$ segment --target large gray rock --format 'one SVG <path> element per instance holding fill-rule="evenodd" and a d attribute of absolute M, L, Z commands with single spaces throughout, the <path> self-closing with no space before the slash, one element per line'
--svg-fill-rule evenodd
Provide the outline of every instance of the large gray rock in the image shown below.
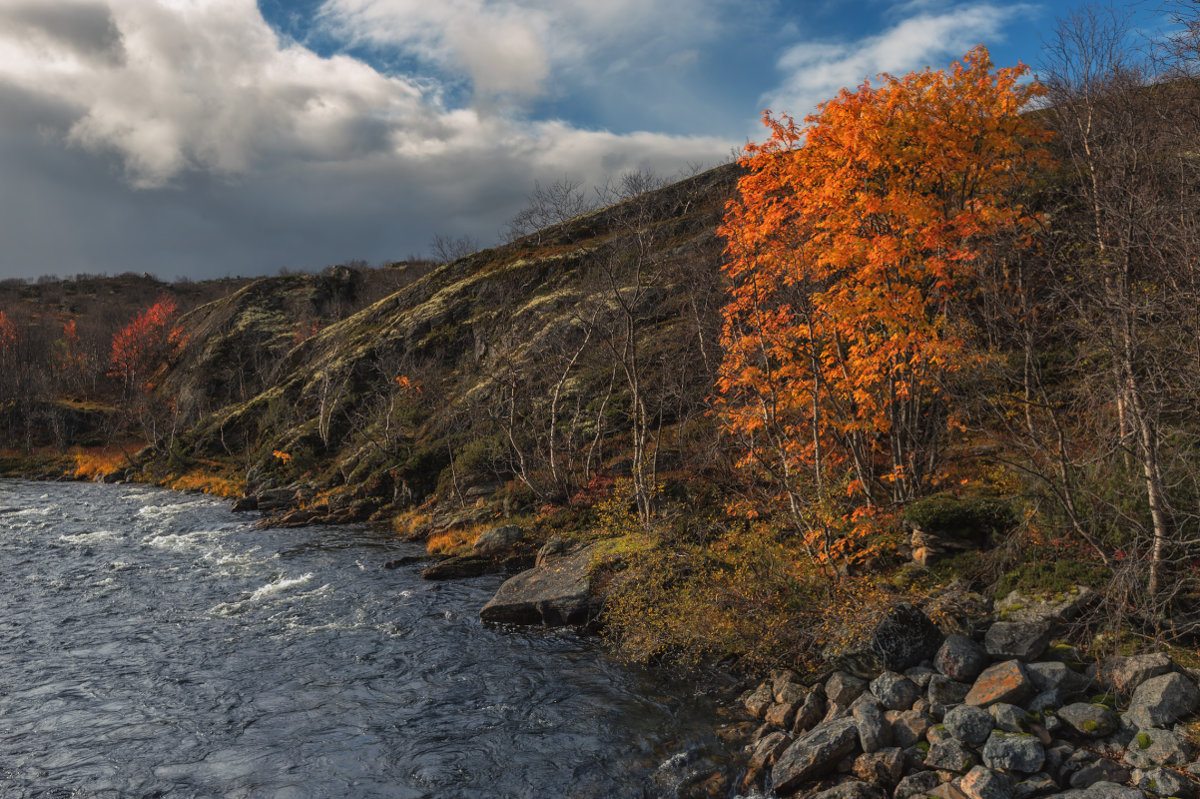
<path fill-rule="evenodd" d="M 1170 673 L 1148 679 L 1136 688 L 1132 697 L 1126 719 L 1139 728 L 1158 727 L 1174 723 L 1194 713 L 1200 706 L 1200 692 L 1188 678 L 1178 673 Z"/>
<path fill-rule="evenodd" d="M 839 671 L 832 674 L 827 680 L 824 686 L 824 693 L 827 700 L 832 703 L 839 705 L 848 705 L 866 690 L 868 685 L 866 681 L 848 673 Z"/>
<path fill-rule="evenodd" d="M 1193 748 L 1189 740 L 1183 735 L 1172 730 L 1152 728 L 1141 730 L 1132 740 L 1127 747 L 1124 757 L 1125 762 L 1134 767 L 1144 769 L 1156 766 L 1182 766 L 1190 761 Z"/>
<path fill-rule="evenodd" d="M 942 640 L 942 634 L 923 612 L 911 604 L 902 603 L 889 610 L 874 626 L 860 643 L 837 652 L 827 652 L 828 659 L 838 668 L 866 679 L 872 679 L 886 670 L 901 672 L 934 657 Z"/>
<path fill-rule="evenodd" d="M 886 671 L 870 683 L 869 690 L 887 710 L 909 710 L 921 694 L 920 690 L 911 679 L 891 671 Z"/>
<path fill-rule="evenodd" d="M 826 702 L 822 691 L 818 689 L 811 690 L 798 708 L 793 721 L 792 733 L 799 735 L 812 729 L 822 720 L 827 711 Z"/>
<path fill-rule="evenodd" d="M 901 779 L 893 793 L 894 799 L 912 799 L 926 796 L 942 782 L 935 771 L 927 770 L 914 773 Z"/>
<path fill-rule="evenodd" d="M 773 698 L 770 683 L 762 683 L 755 690 L 744 697 L 742 701 L 745 708 L 750 714 L 756 718 L 763 719 L 773 703 Z"/>
<path fill-rule="evenodd" d="M 1111 657 L 1104 661 L 1098 675 L 1102 686 L 1109 692 L 1130 695 L 1144 682 L 1152 678 L 1170 673 L 1175 667 L 1167 653 L 1156 653 L 1127 657 L 1117 656 Z"/>
<path fill-rule="evenodd" d="M 816 794 L 812 799 L 886 799 L 885 795 L 879 788 L 857 780 L 849 780 L 834 787 Z"/>
<path fill-rule="evenodd" d="M 996 729 L 1016 733 L 1027 732 L 1030 720 L 1029 712 L 1017 705 L 1001 702 L 997 702 L 988 707 L 989 714 L 993 717 Z"/>
<path fill-rule="evenodd" d="M 934 665 L 941 673 L 954 680 L 969 683 L 979 675 L 991 660 L 985 649 L 973 640 L 961 634 L 951 634 L 945 640 L 934 657 Z"/>
<path fill-rule="evenodd" d="M 1015 590 L 996 603 L 994 608 L 997 615 L 1002 621 L 1023 622 L 1063 622 L 1075 617 L 1100 597 L 1093 589 L 1085 586 L 1072 586 L 1065 591 L 1054 595 L 1036 597 L 1025 595 Z"/>
<path fill-rule="evenodd" d="M 1057 661 L 1026 663 L 1026 670 L 1036 689 L 1039 693 L 1053 690 L 1058 692 L 1063 698 L 1072 698 L 1089 692 L 1093 685 L 1092 681 L 1084 675 L 1074 671 L 1064 663 Z"/>
<path fill-rule="evenodd" d="M 1052 795 L 1047 799 L 1145 799 L 1145 795 L 1141 790 L 1108 782 L 1098 782 L 1085 789 L 1074 789 Z"/>
<path fill-rule="evenodd" d="M 1045 750 L 1040 740 L 1032 735 L 995 731 L 989 738 L 982 751 L 984 764 L 993 769 L 1008 772 L 1014 772 L 1022 774 L 1032 774 L 1041 770 L 1045 759 Z"/>
<path fill-rule="evenodd" d="M 992 732 L 995 725 L 993 717 L 984 708 L 968 705 L 958 705 L 948 711 L 945 716 L 943 723 L 947 730 L 956 738 L 971 746 L 978 746 L 984 744 Z"/>
<path fill-rule="evenodd" d="M 857 727 L 853 719 L 846 718 L 820 725 L 793 742 L 777 759 L 772 774 L 772 789 L 779 794 L 786 794 L 795 790 L 807 780 L 823 775 L 834 769 L 840 760 L 857 750 L 859 738 Z"/>
<path fill-rule="evenodd" d="M 851 704 L 851 715 L 858 729 L 860 745 L 864 753 L 873 753 L 892 744 L 890 727 L 883 718 L 883 709 L 875 697 L 868 693 L 861 696 Z"/>
<path fill-rule="evenodd" d="M 481 620 L 488 622 L 526 625 L 541 624 L 553 626 L 584 624 L 597 617 L 601 602 L 590 593 L 590 575 L 594 545 L 587 545 L 560 557 L 550 559 L 541 566 L 524 571 L 503 583 L 495 595 L 480 611 Z"/>
<path fill-rule="evenodd" d="M 1196 795 L 1196 786 L 1177 772 L 1172 770 L 1160 767 L 1156 767 L 1144 771 L 1140 770 L 1133 774 L 1133 784 L 1138 788 L 1152 795 L 1166 797 L 1180 797 L 1180 799 L 1193 799 Z"/>
<path fill-rule="evenodd" d="M 975 752 L 970 749 L 960 741 L 951 737 L 932 744 L 926 756 L 925 763 L 927 767 L 964 774 L 979 763 L 979 759 Z"/>
<path fill-rule="evenodd" d="M 929 715 L 915 709 L 906 711 L 888 711 L 885 715 L 885 720 L 891 728 L 893 742 L 897 747 L 906 748 L 912 746 L 925 739 L 925 735 L 933 725 L 933 720 Z"/>
<path fill-rule="evenodd" d="M 1036 660 L 1045 650 L 1051 640 L 1051 625 L 1047 622 L 1032 621 L 1030 622 L 997 622 L 988 629 L 985 635 L 984 646 L 989 655 L 998 659 L 1006 659 L 1015 658 L 1024 661 Z"/>
<path fill-rule="evenodd" d="M 1109 708 L 1098 704 L 1082 703 L 1074 703 L 1061 708 L 1057 712 L 1057 717 L 1078 734 L 1091 738 L 1102 738 L 1108 736 L 1116 730 L 1119 724 L 1119 718 L 1115 712 Z"/>
<path fill-rule="evenodd" d="M 503 525 L 486 530 L 477 537 L 472 548 L 474 554 L 484 556 L 508 555 L 512 550 L 513 545 L 523 537 L 524 531 L 521 527 L 514 525 Z"/>

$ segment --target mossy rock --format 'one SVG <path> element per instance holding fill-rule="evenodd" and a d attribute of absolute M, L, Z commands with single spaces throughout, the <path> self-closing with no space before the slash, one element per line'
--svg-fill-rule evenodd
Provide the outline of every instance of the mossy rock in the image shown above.
<path fill-rule="evenodd" d="M 1101 564 L 1092 562 L 1051 558 L 1032 558 L 1002 576 L 996 587 L 996 597 L 1003 597 L 1015 590 L 1028 597 L 1055 597 L 1064 600 L 1080 585 L 1101 589 L 1111 577 L 1111 570 Z"/>
<path fill-rule="evenodd" d="M 947 493 L 939 493 L 910 504 L 903 512 L 903 518 L 911 525 L 929 534 L 945 539 L 970 542 L 980 546 L 984 545 L 994 536 L 1012 529 L 1016 524 L 1016 514 L 1010 504 L 999 500 L 974 497 L 960 497 Z"/>

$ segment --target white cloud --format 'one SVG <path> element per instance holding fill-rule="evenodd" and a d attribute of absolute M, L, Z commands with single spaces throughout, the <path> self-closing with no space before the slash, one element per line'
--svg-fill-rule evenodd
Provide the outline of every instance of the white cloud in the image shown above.
<path fill-rule="evenodd" d="M 766 107 L 777 113 L 786 113 L 798 119 L 814 110 L 817 105 L 833 97 L 841 88 L 852 88 L 881 73 L 901 74 L 928 66 L 940 69 L 981 42 L 996 41 L 1005 26 L 1015 18 L 1033 13 L 1035 7 L 1021 4 L 1006 5 L 974 4 L 957 6 L 938 12 L 925 10 L 929 4 L 922 1 L 903 9 L 917 12 L 882 33 L 853 42 L 804 42 L 790 47 L 778 61 L 778 68 L 785 76 L 781 85 L 763 98 Z"/>

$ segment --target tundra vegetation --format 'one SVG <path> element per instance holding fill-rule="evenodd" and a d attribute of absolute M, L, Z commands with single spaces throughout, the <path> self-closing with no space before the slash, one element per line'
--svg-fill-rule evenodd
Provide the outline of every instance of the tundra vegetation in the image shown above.
<path fill-rule="evenodd" d="M 1025 66 L 996 69 L 981 46 L 947 69 L 881 77 L 831 99 L 803 122 L 767 113 L 768 141 L 748 147 L 738 162 L 668 180 L 645 171 L 618 176 L 595 191 L 569 178 L 536 186 L 503 245 L 478 251 L 466 238 L 434 237 L 435 258 L 370 269 L 355 263 L 308 275 L 167 285 L 132 276 L 0 284 L 0 411 L 7 473 L 127 477 L 236 495 L 285 491 L 292 520 L 369 520 L 426 540 L 441 554 L 467 551 L 478 532 L 508 520 L 524 528 L 513 564 L 527 563 L 545 539 L 600 540 L 594 574 L 607 593 L 605 633 L 630 658 L 688 665 L 725 661 L 805 667 L 867 623 L 873 612 L 902 601 L 944 608 L 946 598 L 1010 588 L 1053 593 L 1081 583 L 1104 589 L 1075 632 L 1114 647 L 1149 641 L 1193 644 L 1200 618 L 1200 437 L 1200 202 L 1196 18 L 1182 5 L 1169 52 L 1138 49 L 1120 12 L 1084 11 L 1059 22 L 1034 79 Z"/>

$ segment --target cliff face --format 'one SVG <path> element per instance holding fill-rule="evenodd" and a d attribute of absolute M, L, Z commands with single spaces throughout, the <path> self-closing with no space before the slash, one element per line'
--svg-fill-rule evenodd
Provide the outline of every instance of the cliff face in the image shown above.
<path fill-rule="evenodd" d="M 158 465 L 162 470 L 196 458 L 226 460 L 245 470 L 250 491 L 301 482 L 334 495 L 334 503 L 367 500 L 371 511 L 421 501 L 435 491 L 464 498 L 510 482 L 532 498 L 560 497 L 601 474 L 627 469 L 632 396 L 635 390 L 649 422 L 661 431 L 695 422 L 711 385 L 721 300 L 719 264 L 722 245 L 714 232 L 736 180 L 737 169 L 729 165 L 597 211 L 498 248 L 481 251 L 438 268 L 352 315 L 340 319 L 337 309 L 353 302 L 359 289 L 350 270 L 260 280 L 181 318 L 189 343 L 163 382 L 163 393 L 176 401 L 177 437 Z"/>

